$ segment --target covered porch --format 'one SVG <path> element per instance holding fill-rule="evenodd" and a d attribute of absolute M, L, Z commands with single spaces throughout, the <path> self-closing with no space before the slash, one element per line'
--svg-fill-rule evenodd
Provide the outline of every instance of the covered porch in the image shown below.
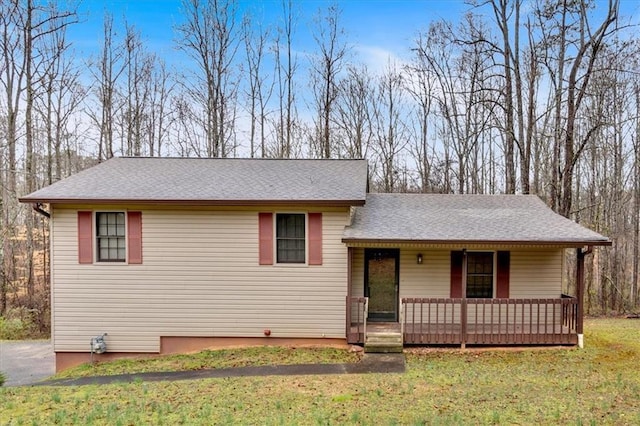
<path fill-rule="evenodd" d="M 595 246 L 611 245 L 608 239 L 553 212 L 536 196 L 511 196 L 408 194 L 368 194 L 366 205 L 357 208 L 351 225 L 346 228 L 342 240 L 348 248 L 348 273 L 345 332 L 350 343 L 367 345 L 372 334 L 396 334 L 404 345 L 582 345 L 583 326 L 584 260 Z M 571 252 L 576 255 L 575 292 L 563 294 L 563 283 L 566 279 L 565 254 Z M 381 322 L 385 324 L 383 332 L 378 331 Z"/>

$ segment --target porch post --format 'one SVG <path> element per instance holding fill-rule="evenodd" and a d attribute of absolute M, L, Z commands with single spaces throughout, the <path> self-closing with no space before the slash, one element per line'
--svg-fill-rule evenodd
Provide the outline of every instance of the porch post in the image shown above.
<path fill-rule="evenodd" d="M 581 248 L 577 248 L 576 278 L 576 286 L 577 308 L 577 321 L 576 328 L 578 340 L 578 346 L 583 349 L 584 346 L 583 330 L 584 304 L 584 261 L 585 255 L 591 250 L 585 251 Z"/>
<path fill-rule="evenodd" d="M 462 284 L 462 289 L 461 294 L 463 299 L 467 297 L 467 273 L 468 269 L 467 260 L 467 253 L 466 249 L 463 249 L 462 252 L 463 257 L 462 266 L 462 280 L 461 286 Z"/>
<path fill-rule="evenodd" d="M 346 327 L 345 330 L 347 339 L 347 343 L 349 343 L 351 328 L 351 305 L 352 283 L 352 270 L 353 248 L 348 246 L 347 267 L 347 286 L 346 309 L 345 323 Z"/>
<path fill-rule="evenodd" d="M 462 271 L 462 300 L 460 310 L 461 337 L 461 348 L 465 349 L 466 345 L 467 335 L 467 293 L 467 275 L 468 269 L 467 260 L 468 258 L 466 249 L 461 250 L 463 254 Z"/>

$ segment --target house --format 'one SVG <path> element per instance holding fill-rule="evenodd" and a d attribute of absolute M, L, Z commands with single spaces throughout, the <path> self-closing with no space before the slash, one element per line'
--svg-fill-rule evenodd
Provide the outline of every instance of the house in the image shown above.
<path fill-rule="evenodd" d="M 241 344 L 324 343 L 368 343 L 382 328 L 399 336 L 401 344 L 582 344 L 583 259 L 593 246 L 610 245 L 610 240 L 552 212 L 536 196 L 482 195 L 368 194 L 366 160 L 189 159 L 183 158 L 114 158 L 19 199 L 50 215 L 52 337 L 58 371 L 90 359 L 93 339 L 106 333 L 106 350 L 101 359 L 145 353 L 171 353 Z M 578 292 L 574 297 L 562 295 L 564 250 L 577 248 Z"/>

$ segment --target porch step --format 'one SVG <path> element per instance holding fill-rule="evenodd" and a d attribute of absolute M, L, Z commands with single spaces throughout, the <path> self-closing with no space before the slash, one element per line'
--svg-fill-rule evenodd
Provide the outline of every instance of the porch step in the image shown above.
<path fill-rule="evenodd" d="M 401 353 L 403 350 L 403 343 L 402 334 L 398 332 L 368 332 L 365 339 L 364 351 L 368 353 Z"/>

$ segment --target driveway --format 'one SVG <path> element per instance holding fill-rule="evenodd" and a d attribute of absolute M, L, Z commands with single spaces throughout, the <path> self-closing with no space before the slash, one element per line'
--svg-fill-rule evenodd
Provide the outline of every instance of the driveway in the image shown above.
<path fill-rule="evenodd" d="M 55 368 L 54 355 L 51 341 L 46 341 L 0 341 L 0 370 L 4 375 L 6 380 L 4 386 L 17 386 L 33 384 L 55 374 Z"/>

